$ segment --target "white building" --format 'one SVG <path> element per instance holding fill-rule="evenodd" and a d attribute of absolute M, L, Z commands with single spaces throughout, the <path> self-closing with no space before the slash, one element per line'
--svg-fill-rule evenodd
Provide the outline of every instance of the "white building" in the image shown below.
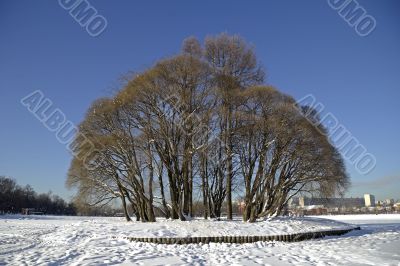
<path fill-rule="evenodd" d="M 385 202 L 387 206 L 393 206 L 394 204 L 394 199 L 386 199 Z"/>
<path fill-rule="evenodd" d="M 375 196 L 370 194 L 364 194 L 365 206 L 368 207 L 375 207 Z"/>

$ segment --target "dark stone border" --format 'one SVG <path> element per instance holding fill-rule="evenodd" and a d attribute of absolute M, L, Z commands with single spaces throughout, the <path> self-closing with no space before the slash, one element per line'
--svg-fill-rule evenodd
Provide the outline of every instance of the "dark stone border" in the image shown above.
<path fill-rule="evenodd" d="M 326 236 L 335 236 L 342 235 L 354 230 L 360 230 L 360 227 L 356 227 L 349 229 L 320 231 L 300 233 L 290 234 L 275 235 L 261 236 L 225 236 L 203 237 L 151 237 L 147 238 L 137 237 L 126 237 L 125 239 L 136 242 L 163 244 L 196 244 L 201 243 L 205 244 L 212 243 L 236 243 L 238 244 L 251 243 L 259 241 L 272 241 L 295 242 L 313 239 L 322 238 Z"/>

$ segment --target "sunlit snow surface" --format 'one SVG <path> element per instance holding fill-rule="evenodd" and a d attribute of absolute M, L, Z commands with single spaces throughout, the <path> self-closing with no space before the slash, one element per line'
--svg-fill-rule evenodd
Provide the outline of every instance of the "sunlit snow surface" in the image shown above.
<path fill-rule="evenodd" d="M 250 224 L 239 222 L 193 220 L 189 222 L 182 222 L 161 220 L 156 223 L 126 223 L 120 218 L 69 217 L 43 216 L 4 216 L 0 217 L 0 265 L 111 265 L 119 264 L 128 265 L 254 265 L 400 265 L 400 215 L 360 215 L 313 217 L 292 219 L 284 218 Z M 122 237 L 127 236 L 143 237 L 158 236 L 199 236 L 222 235 L 262 235 L 308 231 L 349 228 L 346 223 L 361 225 L 362 230 L 352 232 L 343 236 L 293 243 L 271 242 L 259 242 L 251 244 L 216 244 L 162 245 L 129 242 Z"/>

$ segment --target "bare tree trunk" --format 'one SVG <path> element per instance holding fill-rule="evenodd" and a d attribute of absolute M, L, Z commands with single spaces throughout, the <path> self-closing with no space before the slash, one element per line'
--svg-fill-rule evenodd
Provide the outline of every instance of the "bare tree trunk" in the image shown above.
<path fill-rule="evenodd" d="M 228 113 L 227 115 L 227 119 L 226 138 L 225 137 L 226 143 L 225 141 L 227 156 L 227 172 L 226 185 L 227 213 L 227 218 L 228 220 L 232 220 L 232 188 L 233 168 L 233 164 L 232 151 L 233 153 L 232 136 L 231 128 L 232 126 L 232 111 L 230 106 L 226 106 L 226 109 Z"/>
<path fill-rule="evenodd" d="M 131 219 L 128 212 L 127 207 L 125 196 L 124 190 L 123 189 L 119 182 L 118 185 L 118 189 L 121 195 L 121 197 L 119 198 L 121 198 L 123 210 L 126 221 L 129 222 L 131 221 Z"/>
<path fill-rule="evenodd" d="M 183 212 L 185 215 L 189 215 L 189 193 L 190 195 L 189 189 L 190 191 L 189 184 L 189 176 L 188 165 L 185 164 L 185 166 L 183 170 L 183 184 L 184 188 L 183 195 Z"/>
<path fill-rule="evenodd" d="M 192 217 L 193 217 L 193 164 L 192 157 L 189 162 L 189 197 L 189 216 Z"/>
<path fill-rule="evenodd" d="M 129 193 L 125 188 L 124 190 L 125 194 L 128 200 L 131 204 L 131 206 L 136 217 L 136 221 L 140 221 L 140 216 L 137 205 L 137 202 L 134 201 Z"/>
<path fill-rule="evenodd" d="M 153 180 L 153 173 L 151 173 L 151 178 L 149 178 L 149 197 L 147 209 L 148 216 L 148 220 L 151 222 L 155 222 L 156 221 L 154 212 L 153 203 L 153 190 L 152 186 Z"/>
<path fill-rule="evenodd" d="M 140 216 L 136 206 L 133 206 L 135 217 L 136 215 L 136 221 L 140 221 Z"/>
<path fill-rule="evenodd" d="M 161 195 L 162 199 L 162 203 L 165 215 L 165 218 L 168 219 L 171 217 L 171 214 L 166 202 L 164 189 L 163 180 L 163 165 L 161 165 L 159 175 L 159 182 Z"/>
<path fill-rule="evenodd" d="M 154 173 L 153 160 L 152 153 L 151 149 L 150 144 L 147 144 L 148 160 L 149 160 L 148 164 L 149 168 L 149 179 L 148 184 L 149 196 L 147 210 L 148 215 L 148 219 L 150 222 L 154 222 L 156 221 L 154 212 L 153 203 L 153 187 Z"/>
<path fill-rule="evenodd" d="M 227 201 L 227 218 L 228 220 L 232 220 L 232 190 L 231 192 L 232 186 L 232 179 L 233 171 L 232 162 L 232 158 L 228 158 L 227 173 L 226 187 Z"/>
<path fill-rule="evenodd" d="M 167 169 L 169 181 L 170 198 L 172 207 L 171 216 L 172 219 L 179 219 L 180 217 L 180 211 L 178 191 L 177 192 L 178 188 L 176 186 L 176 179 L 173 175 L 172 171 L 169 169 Z"/>
<path fill-rule="evenodd" d="M 208 185 L 207 166 L 207 160 L 203 154 L 201 154 L 200 164 L 200 168 L 202 180 L 202 185 L 203 203 L 203 207 L 204 219 L 208 219 L 209 212 L 208 195 Z"/>
<path fill-rule="evenodd" d="M 130 217 L 128 212 L 127 207 L 125 196 L 121 196 L 121 198 L 124 214 L 125 218 L 127 222 L 128 222 L 132 221 Z"/>

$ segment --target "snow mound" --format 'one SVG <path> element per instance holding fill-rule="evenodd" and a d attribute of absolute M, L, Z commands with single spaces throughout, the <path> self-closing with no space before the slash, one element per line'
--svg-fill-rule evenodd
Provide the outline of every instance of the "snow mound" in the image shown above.
<path fill-rule="evenodd" d="M 218 221 L 199 219 L 195 219 L 188 221 L 182 221 L 159 219 L 159 221 L 154 223 L 139 223 L 135 222 L 130 224 L 126 224 L 119 230 L 118 234 L 124 234 L 128 237 L 197 237 L 220 236 L 263 236 L 287 234 L 291 234 L 305 232 L 312 232 L 334 230 L 342 230 L 351 229 L 355 227 L 354 225 L 336 221 L 312 217 L 295 218 L 281 217 L 270 220 L 260 221 L 253 223 L 249 223 L 236 219 L 232 221 L 224 220 Z"/>

